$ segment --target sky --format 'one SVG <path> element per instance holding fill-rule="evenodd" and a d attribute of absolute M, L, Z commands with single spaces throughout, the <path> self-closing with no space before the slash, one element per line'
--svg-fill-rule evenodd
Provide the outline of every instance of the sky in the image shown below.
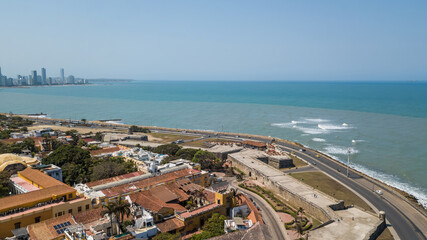
<path fill-rule="evenodd" d="M 29 75 L 31 71 L 46 67 L 48 76 L 59 76 L 59 68 L 64 67 L 66 75 L 87 78 L 112 78 L 146 80 L 210 80 L 303 81 L 423 81 L 427 80 L 427 1 L 361 0 L 337 1 L 319 0 L 291 1 L 252 1 L 248 0 L 174 1 L 112 1 L 102 0 L 70 1 L 0 0 L 0 65 L 3 75 L 14 77 L 18 74 Z"/>

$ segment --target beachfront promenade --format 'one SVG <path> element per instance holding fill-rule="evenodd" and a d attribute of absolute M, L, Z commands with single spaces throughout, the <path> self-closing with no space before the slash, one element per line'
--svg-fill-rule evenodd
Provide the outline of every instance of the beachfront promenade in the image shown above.
<path fill-rule="evenodd" d="M 369 203 L 377 213 L 385 210 L 387 222 L 391 224 L 392 228 L 392 232 L 396 239 L 426 239 L 427 229 L 427 219 L 424 211 L 418 209 L 401 195 L 391 188 L 380 182 L 351 169 L 348 178 L 345 174 L 346 169 L 344 165 L 336 161 L 313 150 L 307 148 L 305 152 L 300 152 L 301 145 L 286 141 L 281 141 L 276 139 L 275 143 L 287 151 L 293 151 L 299 157 L 310 163 L 316 163 L 316 168 L 332 177 L 349 188 Z M 271 137 L 244 134 L 228 133 L 220 133 L 216 132 L 166 128 L 143 126 L 154 131 L 165 133 L 193 134 L 206 138 L 224 138 L 240 140 L 249 139 L 263 141 L 272 141 Z M 115 125 L 98 122 L 92 128 L 102 128 L 121 129 L 126 130 L 130 126 L 126 125 Z M 50 124 L 59 120 L 49 119 L 36 119 L 42 124 Z M 382 189 L 384 194 L 380 196 L 372 190 L 373 185 L 377 189 Z"/>

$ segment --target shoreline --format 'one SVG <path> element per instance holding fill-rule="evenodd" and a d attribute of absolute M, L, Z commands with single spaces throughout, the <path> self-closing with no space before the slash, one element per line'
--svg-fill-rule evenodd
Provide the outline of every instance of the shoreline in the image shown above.
<path fill-rule="evenodd" d="M 239 136 L 239 138 L 260 139 L 270 142 L 274 139 L 276 143 L 281 143 L 290 144 L 297 147 L 308 149 L 325 158 L 343 167 L 347 167 L 347 165 L 340 161 L 333 158 L 333 157 L 321 152 L 316 149 L 309 148 L 299 143 L 275 137 L 252 134 L 227 132 L 218 132 L 210 130 L 206 130 L 186 129 L 139 125 L 135 125 L 140 127 L 152 130 L 169 131 L 174 132 L 179 135 L 181 133 L 207 134 L 215 136 L 220 135 L 228 137 L 234 137 Z M 379 179 L 373 177 L 350 166 L 349 169 L 356 173 L 361 175 L 370 182 L 379 186 L 391 193 L 398 196 L 403 200 L 407 202 L 420 212 L 422 214 L 427 217 L 427 210 L 418 200 L 414 195 L 391 185 Z M 99 125 L 106 129 L 110 129 L 113 131 L 117 131 L 116 127 L 123 127 L 128 128 L 133 125 L 122 123 L 112 123 L 95 120 L 86 122 Z M 70 122 L 70 119 L 57 119 L 45 117 L 43 118 L 33 116 L 26 114 L 14 114 L 14 115 L 38 121 L 43 120 L 41 121 L 64 122 Z M 90 127 L 82 126 L 86 129 Z M 1 114 L 7 114 L 6 112 Z"/>

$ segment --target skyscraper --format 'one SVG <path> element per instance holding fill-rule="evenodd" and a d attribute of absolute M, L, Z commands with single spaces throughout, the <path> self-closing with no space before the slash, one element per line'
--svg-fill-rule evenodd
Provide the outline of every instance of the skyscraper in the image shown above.
<path fill-rule="evenodd" d="M 1 72 L 1 66 L 0 68 L 0 79 L 2 75 Z"/>
<path fill-rule="evenodd" d="M 41 69 L 42 79 L 41 84 L 44 85 L 48 84 L 47 83 L 46 74 L 46 69 L 44 68 Z"/>
<path fill-rule="evenodd" d="M 37 77 L 37 72 L 38 71 L 34 70 L 32 72 L 30 84 L 28 85 L 36 85 Z"/>
<path fill-rule="evenodd" d="M 65 83 L 65 79 L 64 70 L 62 67 L 60 70 L 60 75 L 61 73 L 60 77 L 61 75 L 61 80 L 63 84 Z"/>

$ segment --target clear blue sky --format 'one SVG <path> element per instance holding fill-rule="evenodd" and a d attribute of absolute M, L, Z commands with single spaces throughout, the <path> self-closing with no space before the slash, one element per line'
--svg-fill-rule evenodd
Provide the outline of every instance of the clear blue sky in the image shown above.
<path fill-rule="evenodd" d="M 59 68 L 64 67 L 66 75 L 73 74 L 79 77 L 95 78 L 99 77 L 150 80 L 367 80 L 427 80 L 427 1 L 371 1 L 317 1 L 251 1 L 223 0 L 201 1 L 144 1 L 140 0 L 130 1 L 6 1 L 0 0 L 0 65 L 4 74 L 14 77 L 18 74 L 30 74 L 31 70 L 46 67 L 49 76 L 59 76 Z"/>

